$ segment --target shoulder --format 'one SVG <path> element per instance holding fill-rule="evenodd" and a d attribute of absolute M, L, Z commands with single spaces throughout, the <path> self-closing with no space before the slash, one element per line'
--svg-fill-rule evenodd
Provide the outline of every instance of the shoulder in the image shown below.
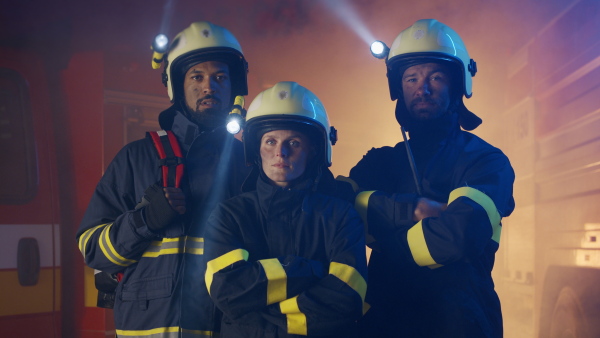
<path fill-rule="evenodd" d="M 141 139 L 132 142 L 124 146 L 115 156 L 111 161 L 105 172 L 104 177 L 113 177 L 113 179 L 117 179 L 129 180 L 132 176 L 137 177 L 141 175 L 141 173 L 149 171 L 154 172 L 157 167 L 158 169 L 158 156 L 150 141 L 147 139 Z"/>
<path fill-rule="evenodd" d="M 132 142 L 124 146 L 115 156 L 111 162 L 111 166 L 117 165 L 120 166 L 130 166 L 137 167 L 141 165 L 147 165 L 148 162 L 157 162 L 158 156 L 150 140 L 144 138 Z"/>
<path fill-rule="evenodd" d="M 463 153 L 470 155 L 486 156 L 487 155 L 495 155 L 500 157 L 507 158 L 505 154 L 498 148 L 492 145 L 478 136 L 469 132 L 465 131 L 461 131 L 458 137 L 460 143 L 463 148 Z"/>
<path fill-rule="evenodd" d="M 386 146 L 378 148 L 372 148 L 363 156 L 363 160 L 375 160 L 389 158 L 390 156 L 394 156 L 399 153 L 398 152 L 399 149 L 404 149 L 400 146 L 404 144 L 401 142 L 396 145 L 397 146 L 392 147 L 390 146 Z"/>

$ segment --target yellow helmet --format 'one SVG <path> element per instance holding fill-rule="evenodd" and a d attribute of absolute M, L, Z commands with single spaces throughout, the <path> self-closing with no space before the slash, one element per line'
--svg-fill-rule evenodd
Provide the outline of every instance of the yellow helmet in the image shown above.
<path fill-rule="evenodd" d="M 249 165 L 257 163 L 258 157 L 259 142 L 263 134 L 272 130 L 290 129 L 303 131 L 314 141 L 316 137 L 318 143 L 316 148 L 318 152 L 317 158 L 324 165 L 331 166 L 331 147 L 337 140 L 337 131 L 331 126 L 325 109 L 319 98 L 306 88 L 295 82 L 279 82 L 272 87 L 260 93 L 252 102 L 248 108 L 243 136 L 246 160 Z"/>
<path fill-rule="evenodd" d="M 163 83 L 168 89 L 168 95 L 172 102 L 183 99 L 183 82 L 185 73 L 194 65 L 206 61 L 219 61 L 228 65 L 232 84 L 232 99 L 239 95 L 247 95 L 248 90 L 247 81 L 248 66 L 239 43 L 233 34 L 223 27 L 204 21 L 193 23 L 175 37 L 165 57 L 165 65 L 163 75 Z"/>
<path fill-rule="evenodd" d="M 392 100 L 399 99 L 399 107 L 397 107 L 397 119 L 402 124 L 403 103 L 401 78 L 405 70 L 410 67 L 419 64 L 433 62 L 443 62 L 449 64 L 456 73 L 460 91 L 456 94 L 464 95 L 467 99 L 472 96 L 472 78 L 477 72 L 476 62 L 470 58 L 465 45 L 460 36 L 450 27 L 434 19 L 423 19 L 417 21 L 411 26 L 401 32 L 392 43 L 386 62 L 390 93 Z M 474 129 L 481 123 L 480 119 L 467 109 L 459 98 L 458 112 L 461 126 L 468 130 Z"/>

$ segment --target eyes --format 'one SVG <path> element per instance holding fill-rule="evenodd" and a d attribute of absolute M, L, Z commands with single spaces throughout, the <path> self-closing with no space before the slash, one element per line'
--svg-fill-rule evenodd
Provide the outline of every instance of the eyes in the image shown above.
<path fill-rule="evenodd" d="M 229 78 L 227 74 L 218 74 L 214 76 L 211 77 L 217 82 L 220 83 L 222 83 L 228 80 Z M 199 82 L 203 82 L 206 76 L 204 75 L 206 74 L 195 74 L 190 77 L 191 80 Z"/>
<path fill-rule="evenodd" d="M 283 141 L 284 144 L 288 145 L 292 148 L 299 148 L 301 145 L 301 141 L 296 139 L 291 139 Z M 278 142 L 276 139 L 272 138 L 267 138 L 266 140 L 265 138 L 264 144 L 271 146 L 275 146 Z"/>
<path fill-rule="evenodd" d="M 438 82 L 447 82 L 447 75 L 443 73 L 439 72 L 438 72 L 431 74 L 428 78 L 429 81 L 433 83 Z M 421 80 L 421 77 L 414 75 L 410 76 L 407 76 L 403 78 L 403 82 L 410 84 L 412 84 L 416 83 Z"/>

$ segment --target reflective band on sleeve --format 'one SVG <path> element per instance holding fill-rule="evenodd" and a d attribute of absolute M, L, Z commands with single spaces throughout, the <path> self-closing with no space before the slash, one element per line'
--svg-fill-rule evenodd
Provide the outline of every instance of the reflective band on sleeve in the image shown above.
<path fill-rule="evenodd" d="M 367 223 L 368 217 L 368 205 L 370 196 L 376 191 L 363 191 L 356 196 L 355 203 L 355 208 L 359 214 L 365 225 L 365 228 L 368 229 L 368 221 Z"/>
<path fill-rule="evenodd" d="M 364 303 L 367 286 L 367 284 L 365 280 L 355 268 L 345 264 L 334 262 L 330 263 L 329 273 L 335 276 L 345 283 L 358 293 Z"/>
<path fill-rule="evenodd" d="M 414 260 L 419 266 L 427 266 L 437 264 L 432 257 L 427 245 L 423 232 L 422 221 L 420 221 L 407 231 L 407 239 L 410 250 Z"/>
<path fill-rule="evenodd" d="M 99 237 L 99 242 L 101 250 L 104 254 L 108 260 L 117 265 L 126 267 L 136 262 L 135 260 L 128 259 L 122 256 L 117 252 L 112 243 L 110 239 L 110 230 L 112 229 L 113 223 L 105 227 L 102 231 Z"/>
<path fill-rule="evenodd" d="M 271 259 L 259 260 L 258 262 L 262 265 L 268 280 L 267 289 L 267 305 L 273 304 L 285 300 L 287 297 L 287 275 L 284 269 L 278 259 L 273 258 Z"/>
<path fill-rule="evenodd" d="M 207 263 L 207 268 L 205 276 L 205 280 L 208 291 L 210 294 L 210 289 L 213 279 L 213 275 L 224 268 L 242 260 L 247 261 L 249 255 L 247 251 L 243 249 L 235 249 L 219 257 L 212 260 Z"/>
<path fill-rule="evenodd" d="M 371 306 L 368 303 L 364 302 L 363 304 L 363 308 L 362 312 L 364 316 L 367 313 Z"/>
<path fill-rule="evenodd" d="M 95 231 L 99 229 L 108 225 L 108 223 L 106 224 L 102 224 L 89 229 L 84 232 L 79 238 L 79 248 L 83 256 L 85 257 L 85 253 L 87 244 L 89 240 L 92 236 Z"/>
<path fill-rule="evenodd" d="M 286 315 L 287 323 L 287 330 L 288 334 L 307 335 L 307 322 L 306 315 L 300 311 L 297 300 L 298 296 L 285 300 L 279 303 L 281 313 Z"/>
<path fill-rule="evenodd" d="M 451 192 L 448 201 L 448 205 L 456 199 L 463 196 L 467 197 L 475 202 L 481 206 L 486 212 L 489 218 L 490 222 L 493 232 L 492 239 L 499 243 L 500 239 L 501 231 L 501 227 L 500 223 L 501 219 L 500 215 L 492 199 L 484 193 L 476 189 L 469 187 L 462 187 L 456 189 Z"/>

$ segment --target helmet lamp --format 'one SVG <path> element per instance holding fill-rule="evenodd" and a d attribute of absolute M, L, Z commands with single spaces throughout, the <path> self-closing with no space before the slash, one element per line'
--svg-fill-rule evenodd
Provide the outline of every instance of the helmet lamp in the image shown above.
<path fill-rule="evenodd" d="M 168 39 L 166 35 L 164 34 L 158 34 L 154 39 L 152 46 L 153 50 L 159 53 L 164 53 L 167 51 L 168 43 Z"/>
<path fill-rule="evenodd" d="M 226 128 L 228 132 L 232 134 L 236 134 L 240 132 L 242 128 L 244 121 L 244 117 L 246 114 L 246 110 L 243 108 L 245 101 L 243 96 L 235 96 L 234 103 L 232 111 L 229 114 L 226 120 Z"/>
<path fill-rule="evenodd" d="M 373 56 L 379 59 L 383 59 L 387 57 L 390 49 L 389 48 L 384 42 L 377 40 L 372 43 L 370 47 L 371 52 Z"/>

